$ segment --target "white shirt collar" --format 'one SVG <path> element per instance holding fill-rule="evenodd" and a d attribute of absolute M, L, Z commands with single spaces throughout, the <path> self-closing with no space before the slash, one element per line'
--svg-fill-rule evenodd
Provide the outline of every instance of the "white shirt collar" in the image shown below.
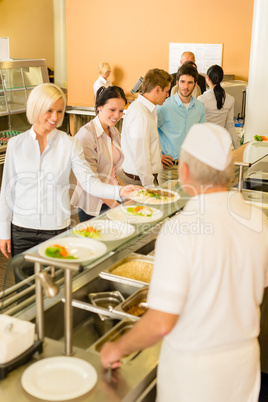
<path fill-rule="evenodd" d="M 98 114 L 94 119 L 93 121 L 95 128 L 97 137 L 100 137 L 104 132 L 104 130 L 99 119 L 99 118 Z"/>
<path fill-rule="evenodd" d="M 107 82 L 107 80 L 103 77 L 100 75 L 99 76 L 100 81 L 104 83 L 105 85 Z"/>
<path fill-rule="evenodd" d="M 138 101 L 145 105 L 149 110 L 150 112 L 154 112 L 155 109 L 156 111 L 156 105 L 154 104 L 146 98 L 143 95 L 139 94 L 137 100 Z"/>
<path fill-rule="evenodd" d="M 177 102 L 179 106 L 183 106 L 185 105 L 182 101 L 179 95 L 178 96 L 178 91 L 175 95 L 176 102 Z M 188 104 L 189 106 L 193 106 L 192 105 L 194 101 L 193 95 L 192 97 L 191 95 L 190 102 Z"/>
<path fill-rule="evenodd" d="M 48 142 L 52 140 L 56 134 L 57 133 L 57 129 L 56 128 L 54 129 L 48 134 L 47 139 Z M 30 130 L 30 134 L 33 139 L 36 140 L 36 133 L 33 128 L 33 125 Z"/>

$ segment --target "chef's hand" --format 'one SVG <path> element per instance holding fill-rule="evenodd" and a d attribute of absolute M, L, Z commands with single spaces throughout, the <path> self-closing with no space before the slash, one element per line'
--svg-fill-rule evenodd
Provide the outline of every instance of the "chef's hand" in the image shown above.
<path fill-rule="evenodd" d="M 161 162 L 164 168 L 165 169 L 169 167 L 173 166 L 173 160 L 174 160 L 171 156 L 167 155 L 162 155 L 161 160 Z"/>
<path fill-rule="evenodd" d="M 142 189 L 144 187 L 140 186 L 132 185 L 129 185 L 121 187 L 119 193 L 120 197 L 129 198 L 131 193 L 136 190 Z"/>
<path fill-rule="evenodd" d="M 0 249 L 3 254 L 6 258 L 10 258 L 11 248 L 11 240 L 9 239 L 7 240 L 0 240 Z"/>
<path fill-rule="evenodd" d="M 101 358 L 101 362 L 104 368 L 108 368 L 109 366 L 113 369 L 120 367 L 122 363 L 121 364 L 120 359 L 123 357 L 119 350 L 117 346 L 114 342 L 109 342 L 105 344 L 104 345 L 100 352 Z"/>

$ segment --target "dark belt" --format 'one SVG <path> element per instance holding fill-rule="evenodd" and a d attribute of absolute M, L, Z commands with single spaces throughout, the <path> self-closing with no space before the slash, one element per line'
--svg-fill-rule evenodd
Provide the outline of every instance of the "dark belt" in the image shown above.
<path fill-rule="evenodd" d="M 123 171 L 126 176 L 132 179 L 137 181 L 141 181 L 139 176 L 128 173 L 124 171 Z"/>
<path fill-rule="evenodd" d="M 174 163 L 172 164 L 176 166 L 179 165 L 179 160 L 173 160 L 172 162 Z"/>
<path fill-rule="evenodd" d="M 157 184 L 158 185 L 159 185 L 158 178 L 158 174 L 153 174 L 155 180 Z"/>
<path fill-rule="evenodd" d="M 126 176 L 132 179 L 138 181 L 136 180 L 141 181 L 139 176 L 135 175 L 133 175 L 124 171 L 123 171 Z M 157 178 L 158 174 L 153 174 L 154 177 L 158 184 Z"/>

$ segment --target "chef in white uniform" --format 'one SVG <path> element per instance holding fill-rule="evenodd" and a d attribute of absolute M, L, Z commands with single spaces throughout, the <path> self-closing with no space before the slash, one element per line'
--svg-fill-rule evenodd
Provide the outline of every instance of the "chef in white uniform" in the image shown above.
<path fill-rule="evenodd" d="M 228 191 L 226 187 L 233 174 L 233 167 L 230 136 L 225 129 L 212 123 L 196 124 L 190 130 L 182 146 L 179 169 L 179 177 L 191 198 L 181 213 L 164 224 L 157 241 L 155 256 L 155 266 L 148 296 L 149 310 L 129 332 L 113 343 L 106 343 L 101 352 L 102 364 L 106 367 L 110 364 L 112 368 L 119 367 L 122 356 L 151 345 L 164 338 L 159 363 L 157 381 L 157 402 L 257 402 L 260 388 L 260 362 L 258 338 L 260 323 L 260 305 L 262 301 L 264 289 L 268 284 L 268 227 L 262 211 L 245 203 L 240 192 Z"/>

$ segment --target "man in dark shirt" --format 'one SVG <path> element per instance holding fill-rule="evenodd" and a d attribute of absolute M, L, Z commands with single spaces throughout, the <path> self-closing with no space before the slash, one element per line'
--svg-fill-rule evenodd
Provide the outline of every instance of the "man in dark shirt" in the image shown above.
<path fill-rule="evenodd" d="M 191 61 L 195 63 L 195 56 L 192 52 L 188 51 L 185 51 L 181 56 L 180 65 L 182 65 L 187 61 Z M 199 86 L 201 90 L 201 94 L 202 93 L 206 91 L 206 81 L 204 76 L 200 74 L 198 74 L 198 78 L 197 83 Z M 171 84 L 171 90 L 173 86 L 176 85 L 176 76 L 177 72 L 170 75 L 174 76 L 173 77 L 173 80 Z"/>

